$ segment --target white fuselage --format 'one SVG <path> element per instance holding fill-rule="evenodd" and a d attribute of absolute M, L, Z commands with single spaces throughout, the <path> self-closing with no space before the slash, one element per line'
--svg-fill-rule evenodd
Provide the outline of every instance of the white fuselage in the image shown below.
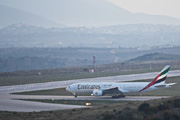
<path fill-rule="evenodd" d="M 113 88 L 116 88 L 117 87 L 119 91 L 121 91 L 123 93 L 136 93 L 140 91 L 142 89 L 147 85 L 150 83 L 148 82 L 129 82 L 115 83 L 111 83 L 105 82 L 107 83 L 78 83 L 71 85 L 70 86 L 66 88 L 66 90 L 73 93 L 74 94 L 83 93 L 87 93 L 92 94 L 94 90 L 101 90 L 101 91 Z M 160 85 L 161 84 L 159 84 L 152 86 L 142 92 L 146 92 L 148 91 L 160 89 L 168 87 L 166 84 L 162 84 L 161 82 L 162 87 L 156 87 Z"/>
<path fill-rule="evenodd" d="M 102 83 L 104 82 L 84 83 L 76 83 L 71 85 L 66 88 L 67 91 L 72 92 L 75 96 L 76 98 L 78 93 L 87 93 L 92 94 L 95 96 L 102 96 L 106 94 L 110 94 L 114 95 L 111 97 L 116 97 L 118 93 L 119 95 L 120 93 L 122 97 L 123 96 L 122 94 L 125 93 L 130 93 L 145 92 L 160 89 L 171 87 L 171 86 L 177 84 L 175 83 L 170 83 L 166 84 L 165 81 L 167 76 L 168 70 L 169 72 L 170 66 L 168 65 L 166 65 L 156 77 L 150 82 L 127 82 L 115 83 L 109 82 Z"/>

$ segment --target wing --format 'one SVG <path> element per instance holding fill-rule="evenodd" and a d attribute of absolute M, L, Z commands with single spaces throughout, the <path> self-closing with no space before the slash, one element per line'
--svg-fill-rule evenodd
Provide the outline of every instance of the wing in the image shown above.
<path fill-rule="evenodd" d="M 102 90 L 104 94 L 110 94 L 117 93 L 121 93 L 123 92 L 119 91 L 118 87 L 112 87 L 114 88 L 109 88 L 105 90 Z"/>
<path fill-rule="evenodd" d="M 116 95 L 119 94 L 128 93 L 129 91 L 122 89 L 118 87 L 113 87 L 111 88 L 110 88 L 102 90 L 94 90 L 93 93 L 94 96 L 102 96 L 106 94 L 112 94 Z"/>

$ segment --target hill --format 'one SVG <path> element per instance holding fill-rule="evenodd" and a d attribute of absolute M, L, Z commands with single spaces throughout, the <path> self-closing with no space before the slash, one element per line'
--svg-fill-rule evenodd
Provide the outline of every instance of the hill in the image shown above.
<path fill-rule="evenodd" d="M 47 19 L 70 26 L 102 26 L 129 24 L 140 24 L 144 23 L 149 24 L 161 24 L 176 25 L 180 25 L 180 19 L 178 19 L 166 16 L 159 15 L 137 14 L 130 12 L 111 3 L 106 0 L 60 0 L 47 1 L 41 0 L 22 1 L 20 3 L 18 0 L 14 0 L 12 3 L 12 1 L 5 5 L 11 6 L 13 8 L 17 8 L 23 11 L 27 11 L 30 13 L 32 13 Z M 10 17 L 12 19 L 8 19 L 11 23 L 16 24 L 14 23 L 13 23 L 13 19 L 17 20 L 23 17 L 21 16 L 15 16 L 20 12 L 14 9 L 13 10 L 15 11 L 8 12 L 11 9 L 7 10 L 7 12 L 3 12 L 4 13 L 11 13 L 9 14 L 5 14 L 2 16 L 6 18 Z M 31 21 L 33 17 L 28 16 L 27 14 L 22 14 L 26 16 L 25 18 L 27 17 Z M 7 19 L 3 19 L 5 23 Z"/>
<path fill-rule="evenodd" d="M 180 55 L 172 54 L 167 54 L 161 53 L 155 52 L 157 53 L 152 53 L 143 55 L 132 59 L 128 61 L 154 61 L 169 60 L 180 60 Z"/>
<path fill-rule="evenodd" d="M 67 0 L 61 0 L 59 10 L 58 8 L 59 11 L 56 16 L 56 19 L 65 23 L 70 25 L 81 26 L 103 26 L 123 24 L 140 24 L 144 23 L 149 24 L 161 24 L 176 25 L 180 25 L 180 19 L 178 19 L 166 16 L 142 14 L 137 14 L 130 12 L 115 5 L 105 0 L 85 0 L 87 1 L 81 0 L 71 1 L 71 2 Z M 72 16 L 72 12 L 73 10 L 73 14 Z"/>
<path fill-rule="evenodd" d="M 48 19 L 37 15 L 32 13 L 27 12 L 17 9 L 5 6 L 0 5 L 0 17 L 1 15 L 0 19 L 1 23 L 0 21 L 0 28 L 13 24 L 17 24 L 21 23 L 29 25 L 39 26 L 44 27 L 61 27 L 63 26 L 53 21 L 49 20 Z"/>
<path fill-rule="evenodd" d="M 83 72 L 87 72 L 89 70 L 88 69 L 92 68 L 93 62 L 93 56 L 96 56 L 96 61 L 95 65 L 97 66 L 99 65 L 96 70 L 101 71 L 108 71 L 129 69 L 133 68 L 134 64 L 137 61 L 143 61 L 147 62 L 154 61 L 153 63 L 157 66 L 161 64 L 162 68 L 165 64 L 170 64 L 175 66 L 180 63 L 177 62 L 180 60 L 180 52 L 179 54 L 180 47 L 174 48 L 163 48 L 159 49 L 141 50 L 133 48 L 116 48 L 118 49 L 110 48 L 6 48 L 0 49 L 0 72 L 5 72 L 21 70 L 45 69 L 49 69 L 69 67 L 73 67 L 71 71 L 77 72 L 78 70 Z M 140 65 L 139 67 L 143 68 L 148 67 L 149 69 L 149 63 L 146 64 L 148 65 Z M 168 61 L 165 63 L 161 61 L 163 61 Z M 156 53 L 158 52 L 163 52 L 161 53 Z M 127 60 L 131 60 L 127 62 L 126 63 Z M 91 68 L 90 66 L 86 65 L 91 65 Z M 103 64 L 108 64 L 106 65 Z"/>
<path fill-rule="evenodd" d="M 15 47 L 72 47 L 87 47 L 110 48 L 116 48 L 120 47 L 127 48 L 131 47 L 141 49 L 147 50 L 154 46 L 175 46 L 180 45 L 180 26 L 159 25 L 147 24 L 138 24 L 124 25 L 110 26 L 95 28 L 78 27 L 58 28 L 46 28 L 40 27 L 24 24 L 14 24 L 0 29 L 0 48 Z"/>

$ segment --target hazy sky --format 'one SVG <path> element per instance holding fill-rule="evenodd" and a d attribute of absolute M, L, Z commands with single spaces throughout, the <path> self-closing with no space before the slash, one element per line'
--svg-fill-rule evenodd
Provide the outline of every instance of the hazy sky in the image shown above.
<path fill-rule="evenodd" d="M 138 13 L 146 13 L 156 15 L 167 15 L 173 17 L 180 18 L 180 0 L 106 0 L 119 6 L 131 12 Z M 0 4 L 3 5 L 5 5 L 17 8 L 26 8 L 31 6 L 32 5 L 36 5 L 36 3 L 41 2 L 43 8 L 43 6 L 49 4 L 51 4 L 49 5 L 59 3 L 62 1 L 60 0 L 0 0 Z M 42 3 L 43 1 L 43 5 Z M 73 0 L 74 1 L 76 0 Z"/>
<path fill-rule="evenodd" d="M 106 0 L 109 1 L 125 9 L 135 13 L 146 13 L 156 15 L 167 15 L 173 17 L 180 18 L 180 0 Z"/>

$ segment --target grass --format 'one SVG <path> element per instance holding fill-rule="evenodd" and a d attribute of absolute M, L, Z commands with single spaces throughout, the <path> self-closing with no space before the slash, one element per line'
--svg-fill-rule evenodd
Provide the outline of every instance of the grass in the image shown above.
<path fill-rule="evenodd" d="M 91 78 L 102 77 L 113 76 L 122 75 L 133 74 L 151 72 L 155 72 L 159 71 L 167 64 L 172 64 L 171 69 L 180 69 L 180 67 L 178 67 L 180 63 L 179 61 L 174 63 L 173 61 L 163 62 L 153 63 L 152 68 L 154 69 L 149 69 L 149 63 L 143 62 L 136 62 L 130 63 L 132 62 L 128 62 L 124 65 L 122 67 L 120 62 L 118 67 L 121 68 L 119 71 L 113 69 L 115 68 L 114 64 L 106 65 L 102 65 L 96 66 L 97 71 L 95 73 L 91 73 L 80 71 L 82 72 L 73 71 L 72 73 L 71 69 L 65 68 L 66 72 L 60 72 L 63 71 L 63 68 L 59 69 L 38 70 L 24 71 L 20 71 L 5 73 L 0 73 L 0 86 L 17 85 L 22 84 L 39 83 L 55 81 L 61 81 L 79 79 Z M 88 68 L 88 66 L 83 66 L 86 68 Z M 78 69 L 74 67 L 73 69 Z"/>
<path fill-rule="evenodd" d="M 15 85 L 23 84 L 38 83 L 48 82 L 55 81 L 61 81 L 78 79 L 93 78 L 100 77 L 113 76 L 129 74 L 134 74 L 138 72 L 136 70 L 132 71 L 134 70 L 130 71 L 126 71 L 116 72 L 106 72 L 90 73 L 70 73 L 58 75 L 59 74 L 53 75 L 31 75 L 25 76 L 27 75 L 23 76 L 4 76 L 0 77 L 0 86 Z M 149 72 L 148 70 L 144 71 L 145 70 L 141 71 L 138 71 L 139 73 L 146 72 L 146 71 Z"/>
<path fill-rule="evenodd" d="M 71 73 L 51 75 L 29 75 L 25 76 L 27 75 L 11 76 L 4 76 L 0 77 L 0 86 L 15 85 L 23 84 L 38 83 L 47 82 L 56 81 L 60 81 L 79 79 L 92 78 L 101 77 L 112 76 L 123 75 L 130 74 L 134 74 L 138 72 L 140 73 L 145 72 L 149 72 L 149 70 L 135 71 L 137 70 L 132 70 L 130 71 L 113 72 L 105 72 L 89 73 Z"/>

